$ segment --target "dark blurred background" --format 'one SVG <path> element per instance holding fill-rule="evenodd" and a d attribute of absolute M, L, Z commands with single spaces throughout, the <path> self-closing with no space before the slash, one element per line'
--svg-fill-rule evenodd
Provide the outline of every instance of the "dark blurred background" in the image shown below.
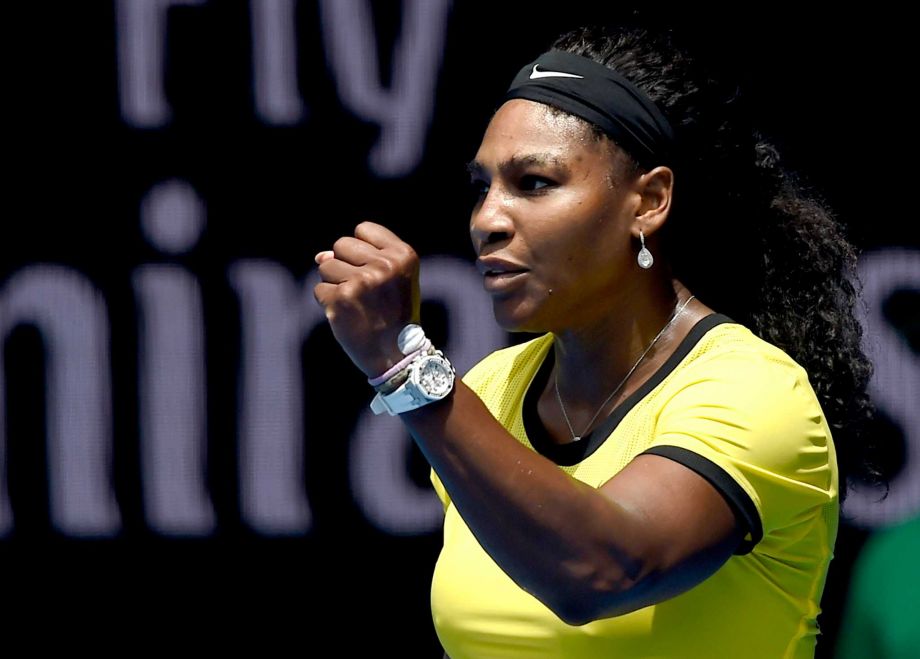
<path fill-rule="evenodd" d="M 312 296 L 314 254 L 367 218 L 386 224 L 422 254 L 425 327 L 463 371 L 494 348 L 515 340 L 497 329 L 475 271 L 466 228 L 469 208 L 465 164 L 473 155 L 494 105 L 516 71 L 567 28 L 628 15 L 637 4 L 330 0 L 118 0 L 114 2 L 6 3 L 3 38 L 7 72 L 4 241 L 0 245 L 0 576 L 9 632 L 24 633 L 19 619 L 39 625 L 28 637 L 38 646 L 132 649 L 159 643 L 180 650 L 288 646 L 310 656 L 329 641 L 337 654 L 396 650 L 403 657 L 441 656 L 430 618 L 428 586 L 439 546 L 439 505 L 428 485 L 426 465 L 397 421 L 369 414 L 370 390 L 335 343 Z M 873 435 L 886 445 L 891 494 L 857 490 L 847 505 L 824 595 L 818 656 L 831 658 L 855 559 L 868 536 L 920 512 L 920 360 L 920 243 L 910 196 L 916 135 L 906 108 L 910 69 L 908 25 L 876 6 L 812 15 L 762 2 L 727 13 L 687 8 L 642 12 L 678 27 L 727 72 L 740 78 L 785 156 L 833 206 L 862 254 L 868 348 L 877 364 L 873 390 L 880 412 Z"/>

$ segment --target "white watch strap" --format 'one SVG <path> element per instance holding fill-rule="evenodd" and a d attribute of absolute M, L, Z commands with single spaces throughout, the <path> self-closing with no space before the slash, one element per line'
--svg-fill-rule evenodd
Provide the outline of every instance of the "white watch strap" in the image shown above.
<path fill-rule="evenodd" d="M 408 380 L 394 391 L 386 396 L 377 393 L 371 403 L 371 408 L 376 416 L 386 411 L 389 415 L 394 416 L 418 407 L 417 400 L 410 388 L 411 384 Z"/>
<path fill-rule="evenodd" d="M 375 414 L 380 414 L 385 411 L 392 416 L 424 406 L 441 399 L 452 390 L 455 380 L 453 367 L 440 351 L 435 351 L 435 354 L 418 355 L 407 368 L 409 377 L 397 389 L 387 394 L 377 393 L 371 403 L 370 407 Z M 446 368 L 449 373 L 450 387 L 438 394 L 430 395 L 414 380 L 419 368 L 425 368 L 424 364 L 433 360 L 442 368 Z"/>

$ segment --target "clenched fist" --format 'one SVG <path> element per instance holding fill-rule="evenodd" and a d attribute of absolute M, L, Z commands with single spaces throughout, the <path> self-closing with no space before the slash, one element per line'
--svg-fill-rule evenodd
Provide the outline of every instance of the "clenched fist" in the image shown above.
<path fill-rule="evenodd" d="M 333 245 L 333 250 L 319 252 L 315 258 L 322 281 L 314 287 L 314 297 L 323 307 L 336 339 L 354 363 L 370 378 L 379 376 L 404 358 L 397 345 L 398 334 L 406 324 L 418 322 L 420 313 L 419 260 L 414 250 L 384 226 L 371 222 L 363 222 L 356 226 L 353 237 L 341 237 Z"/>

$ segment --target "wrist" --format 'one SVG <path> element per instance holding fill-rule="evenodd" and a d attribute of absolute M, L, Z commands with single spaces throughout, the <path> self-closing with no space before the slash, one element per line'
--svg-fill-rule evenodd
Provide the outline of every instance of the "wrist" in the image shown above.
<path fill-rule="evenodd" d="M 403 327 L 396 339 L 396 346 L 400 352 L 392 352 L 385 359 L 383 364 L 373 369 L 369 372 L 365 369 L 369 384 L 375 388 L 408 366 L 412 359 L 423 351 L 431 348 L 431 341 L 427 339 L 423 330 L 418 324 L 410 323 Z"/>
<path fill-rule="evenodd" d="M 382 374 L 368 379 L 369 383 L 378 390 L 370 406 L 376 415 L 385 412 L 391 415 L 404 413 L 443 399 L 454 389 L 455 373 L 453 367 L 441 351 L 435 350 L 418 325 L 408 325 L 400 334 L 399 345 L 406 357 L 392 366 Z"/>
<path fill-rule="evenodd" d="M 404 353 L 405 355 L 401 360 L 392 365 L 383 373 L 375 377 L 368 378 L 368 383 L 376 389 L 402 372 L 406 370 L 411 363 L 418 357 L 424 354 L 429 354 L 433 349 L 430 342 L 426 339 L 419 349 Z"/>

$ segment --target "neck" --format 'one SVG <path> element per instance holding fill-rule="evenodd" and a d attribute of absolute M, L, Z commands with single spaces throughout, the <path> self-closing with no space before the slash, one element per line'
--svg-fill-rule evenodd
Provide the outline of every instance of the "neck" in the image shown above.
<path fill-rule="evenodd" d="M 589 322 L 555 333 L 555 373 L 560 393 L 572 419 L 586 424 L 599 407 L 635 366 L 635 370 L 606 407 L 610 408 L 653 373 L 673 351 L 689 330 L 690 305 L 685 306 L 682 314 L 658 336 L 691 293 L 677 280 L 650 277 L 615 301 Z"/>

